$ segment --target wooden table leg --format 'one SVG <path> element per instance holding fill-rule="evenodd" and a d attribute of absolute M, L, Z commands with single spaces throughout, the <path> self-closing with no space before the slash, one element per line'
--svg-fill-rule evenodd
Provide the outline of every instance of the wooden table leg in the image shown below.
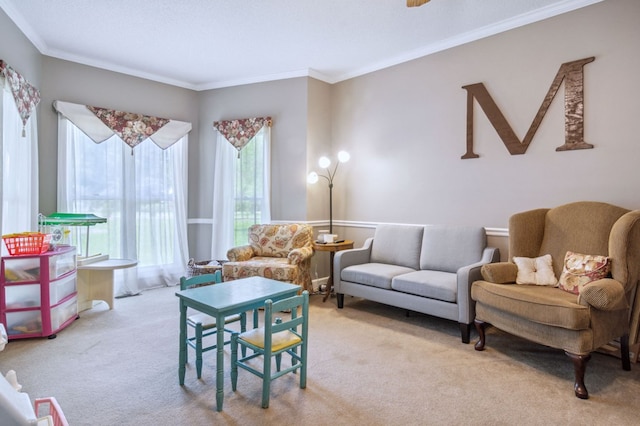
<path fill-rule="evenodd" d="M 187 306 L 180 300 L 180 329 L 179 336 L 180 334 L 179 347 L 179 383 L 181 386 L 184 385 L 186 357 L 187 346 L 186 343 L 186 316 Z"/>
<path fill-rule="evenodd" d="M 225 320 L 224 316 L 218 315 L 216 319 L 216 323 L 217 331 L 216 335 L 217 339 L 217 346 L 216 350 L 217 354 L 216 365 L 216 407 L 217 411 L 221 412 L 223 407 L 224 387 L 224 330 Z"/>

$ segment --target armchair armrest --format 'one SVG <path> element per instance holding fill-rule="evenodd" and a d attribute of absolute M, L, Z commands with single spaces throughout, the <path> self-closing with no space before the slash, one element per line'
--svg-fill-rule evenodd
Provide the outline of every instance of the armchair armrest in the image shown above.
<path fill-rule="evenodd" d="M 240 246 L 232 248 L 227 251 L 227 257 L 229 261 L 235 262 L 240 261 L 244 261 L 254 257 L 254 251 L 250 245 L 243 245 L 245 246 Z"/>
<path fill-rule="evenodd" d="M 594 281 L 583 287 L 580 291 L 578 298 L 578 302 L 585 306 L 591 306 L 597 309 L 609 311 L 629 308 L 625 295 L 624 288 L 621 283 L 613 279 L 606 278 L 600 280 Z"/>
<path fill-rule="evenodd" d="M 314 253 L 314 250 L 312 246 L 303 247 L 291 250 L 287 256 L 290 264 L 297 265 L 308 259 L 310 259 Z"/>
<path fill-rule="evenodd" d="M 498 262 L 496 263 L 489 263 L 482 266 L 481 270 L 481 274 L 484 280 L 498 284 L 511 284 L 516 282 L 516 279 L 518 270 L 516 265 L 511 262 Z"/>

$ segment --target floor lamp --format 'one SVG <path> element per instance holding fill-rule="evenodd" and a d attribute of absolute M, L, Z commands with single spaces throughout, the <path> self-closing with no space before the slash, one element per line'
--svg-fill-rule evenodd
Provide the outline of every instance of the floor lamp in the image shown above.
<path fill-rule="evenodd" d="M 340 151 L 338 154 L 338 161 L 332 171 L 330 170 L 331 160 L 325 156 L 320 157 L 318 163 L 320 168 L 325 169 L 326 175 L 313 172 L 309 173 L 307 180 L 308 183 L 313 184 L 317 183 L 320 177 L 324 178 L 328 181 L 329 191 L 329 233 L 333 235 L 332 221 L 333 217 L 332 210 L 332 200 L 333 180 L 340 163 L 344 163 L 350 160 L 350 154 L 345 151 Z"/>

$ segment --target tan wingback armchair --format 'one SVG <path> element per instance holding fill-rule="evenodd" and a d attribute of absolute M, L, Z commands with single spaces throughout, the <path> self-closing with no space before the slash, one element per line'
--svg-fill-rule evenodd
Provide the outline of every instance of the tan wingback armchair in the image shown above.
<path fill-rule="evenodd" d="M 554 208 L 533 210 L 513 215 L 509 221 L 509 262 L 487 264 L 482 267 L 483 280 L 473 282 L 471 296 L 476 302 L 475 324 L 480 336 L 474 349 L 483 351 L 486 343 L 485 327 L 490 324 L 504 331 L 550 347 L 564 350 L 573 363 L 575 372 L 574 390 L 577 397 L 584 399 L 589 397 L 584 382 L 585 367 L 591 352 L 619 338 L 623 370 L 630 370 L 629 341 L 630 323 L 629 312 L 630 304 L 635 298 L 640 277 L 640 210 L 630 211 L 623 208 L 600 202 L 576 202 Z M 551 254 L 554 277 L 559 279 L 565 269 L 568 251 L 579 254 L 609 256 L 611 275 L 579 287 L 579 294 L 574 294 L 554 285 L 517 284 L 519 268 L 513 261 L 514 257 L 529 259 Z"/>
<path fill-rule="evenodd" d="M 314 252 L 312 244 L 313 238 L 313 229 L 310 225 L 292 223 L 290 224 L 262 224 L 252 225 L 248 232 L 249 244 L 229 249 L 226 257 L 230 260 L 223 264 L 223 280 L 227 281 L 254 276 L 259 276 L 300 285 L 304 291 L 312 289 L 310 269 L 310 262 Z"/>

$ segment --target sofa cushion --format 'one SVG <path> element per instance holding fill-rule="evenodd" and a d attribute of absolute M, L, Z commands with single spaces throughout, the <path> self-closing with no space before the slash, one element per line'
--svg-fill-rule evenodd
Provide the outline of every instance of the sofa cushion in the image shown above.
<path fill-rule="evenodd" d="M 457 274 L 447 272 L 428 270 L 422 270 L 397 276 L 392 280 L 391 289 L 402 292 L 438 300 L 455 303 L 457 300 Z"/>
<path fill-rule="evenodd" d="M 435 270 L 447 272 L 455 272 L 460 268 L 480 261 L 487 244 L 485 228 L 481 227 L 436 225 L 429 225 L 424 227 L 420 258 L 420 270 Z"/>
<path fill-rule="evenodd" d="M 383 225 L 376 226 L 370 260 L 374 263 L 380 263 L 407 267 L 415 270 L 419 269 L 420 252 L 423 232 L 423 226 L 405 225 Z"/>
<path fill-rule="evenodd" d="M 591 318 L 589 308 L 578 303 L 578 296 L 564 291 L 556 287 L 530 285 L 502 284 L 497 284 L 484 281 L 475 281 L 472 286 L 472 299 L 484 305 L 536 323 L 576 330 L 589 329 Z"/>
<path fill-rule="evenodd" d="M 393 277 L 415 271 L 413 269 L 401 266 L 378 263 L 368 263 L 364 264 L 360 264 L 347 267 L 342 270 L 340 276 L 341 280 L 385 289 L 391 289 L 391 284 Z"/>

